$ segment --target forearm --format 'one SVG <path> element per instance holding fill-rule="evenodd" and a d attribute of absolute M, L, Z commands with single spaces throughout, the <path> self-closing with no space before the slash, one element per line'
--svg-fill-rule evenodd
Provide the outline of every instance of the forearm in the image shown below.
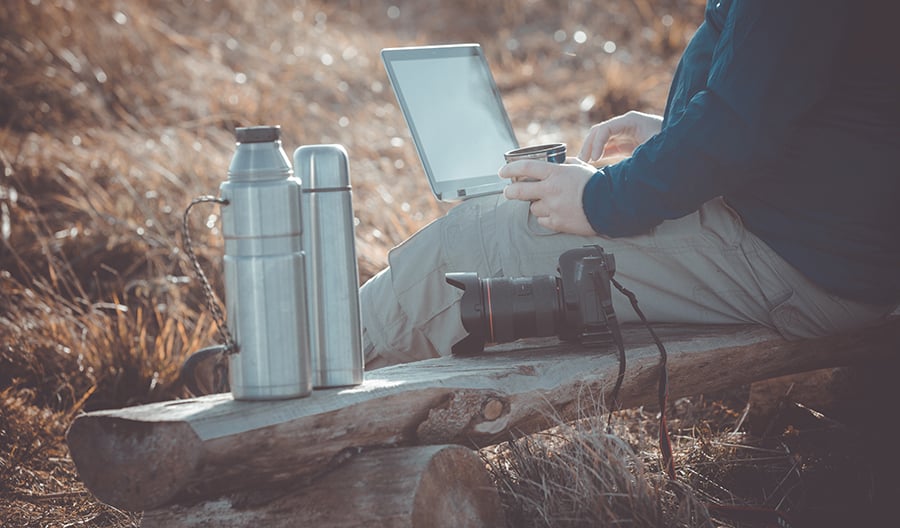
<path fill-rule="evenodd" d="M 751 176 L 748 171 L 766 161 L 755 156 L 756 147 L 751 139 L 757 132 L 731 113 L 719 99 L 709 92 L 696 95 L 682 116 L 637 149 L 629 159 L 615 165 L 601 169 L 590 179 L 585 188 L 582 203 L 587 217 L 596 232 L 610 236 L 621 237 L 645 233 L 664 220 L 678 218 L 697 210 L 703 203 L 736 187 Z"/>

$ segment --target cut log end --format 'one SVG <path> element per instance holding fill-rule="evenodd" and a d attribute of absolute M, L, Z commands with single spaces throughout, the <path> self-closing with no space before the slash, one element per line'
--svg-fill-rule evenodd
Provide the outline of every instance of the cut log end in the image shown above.
<path fill-rule="evenodd" d="M 287 493 L 265 504 L 243 507 L 240 494 L 189 506 L 178 506 L 144 513 L 143 528 L 161 527 L 176 528 L 215 526 L 224 528 L 242 526 L 265 526 L 272 527 L 317 526 L 325 528 L 343 528 L 372 526 L 406 528 L 472 528 L 505 526 L 505 519 L 501 502 L 482 459 L 470 449 L 453 445 L 381 449 L 360 454 L 307 487 Z"/>
<path fill-rule="evenodd" d="M 188 423 L 180 422 L 157 423 L 103 418 L 98 415 L 83 415 L 76 419 L 67 433 L 67 442 L 82 482 L 103 502 L 138 512 L 149 504 L 166 504 L 189 483 L 198 468 L 201 450 L 201 442 Z"/>
<path fill-rule="evenodd" d="M 505 519 L 497 490 L 490 477 L 483 460 L 471 450 L 461 447 L 445 447 L 433 456 L 427 469 L 423 475 L 415 497 L 411 527 L 496 527 L 505 526 Z"/>

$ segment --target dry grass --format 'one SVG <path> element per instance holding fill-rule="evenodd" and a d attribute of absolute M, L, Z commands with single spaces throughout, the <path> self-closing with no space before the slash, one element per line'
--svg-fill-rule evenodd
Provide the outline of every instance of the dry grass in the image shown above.
<path fill-rule="evenodd" d="M 600 405 L 591 405 L 582 412 L 587 417 L 571 422 L 556 421 L 558 425 L 542 433 L 525 436 L 482 450 L 482 455 L 493 476 L 508 515 L 507 526 L 519 528 L 586 528 L 600 526 L 630 526 L 642 528 L 652 528 L 660 526 L 710 528 L 714 526 L 705 506 L 692 489 L 680 482 L 670 480 L 635 450 L 635 446 L 647 442 L 646 431 L 639 431 L 640 439 L 631 438 L 632 442 L 625 441 L 630 435 L 609 429 L 604 408 Z"/>
<path fill-rule="evenodd" d="M 342 143 L 350 153 L 361 275 L 364 280 L 385 266 L 388 249 L 446 210 L 431 198 L 377 54 L 383 46 L 475 41 L 484 45 L 521 143 L 554 139 L 577 146 L 591 123 L 631 109 L 660 112 L 678 53 L 702 16 L 701 0 L 527 1 L 306 1 L 98 0 L 89 5 L 71 0 L 10 0 L 0 4 L 0 522 L 13 526 L 133 526 L 140 517 L 96 502 L 78 480 L 62 436 L 76 413 L 183 396 L 175 371 L 187 353 L 216 340 L 215 329 L 180 244 L 180 217 L 192 196 L 215 193 L 232 154 L 234 126 L 280 123 L 287 148 L 316 143 Z M 748 480 L 727 469 L 751 452 L 715 415 L 706 422 L 683 418 L 689 412 L 710 414 L 710 403 L 681 403 L 672 421 L 686 486 L 676 487 L 660 480 L 652 438 L 653 417 L 640 410 L 619 413 L 616 437 L 588 422 L 560 427 L 554 437 L 536 436 L 508 444 L 496 473 L 507 477 L 512 519 L 532 518 L 537 526 L 575 526 L 615 520 L 642 526 L 707 524 L 702 507 L 683 509 L 694 492 L 718 500 L 742 500 L 735 491 Z M 219 212 L 212 206 L 197 212 L 192 229 L 196 251 L 215 288 L 221 292 Z M 775 460 L 770 480 L 797 473 L 793 458 L 783 450 L 765 455 Z M 782 496 L 795 505 L 799 500 L 781 485 Z M 743 498 L 758 500 L 757 489 Z"/>
<path fill-rule="evenodd" d="M 768 523 L 735 520 L 711 509 L 718 504 L 774 509 L 790 513 L 796 527 L 889 526 L 900 490 L 895 480 L 900 460 L 893 451 L 894 431 L 890 375 L 883 367 L 853 369 L 854 389 L 837 393 L 827 415 L 785 397 L 779 412 L 764 417 L 766 421 L 750 427 L 747 412 L 751 409 L 745 387 L 708 397 L 678 399 L 668 410 L 678 481 L 670 481 L 661 467 L 657 440 L 658 412 L 645 408 L 614 412 L 612 435 L 607 429 L 603 407 L 595 402 L 586 405 L 586 419 L 565 423 L 540 434 L 523 436 L 481 451 L 499 489 L 511 528 L 542 528 L 607 526 L 736 527 L 769 527 Z"/>

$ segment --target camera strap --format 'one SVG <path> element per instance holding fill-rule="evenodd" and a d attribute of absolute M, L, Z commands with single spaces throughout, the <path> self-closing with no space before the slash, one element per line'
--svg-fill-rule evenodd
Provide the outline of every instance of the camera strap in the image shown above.
<path fill-rule="evenodd" d="M 660 356 L 658 386 L 658 404 L 660 409 L 659 442 L 663 465 L 669 478 L 674 480 L 676 477 L 671 442 L 667 427 L 666 412 L 668 400 L 667 351 L 648 321 L 640 308 L 635 294 L 626 288 L 613 277 L 609 275 L 609 280 L 613 286 L 629 299 L 633 309 L 650 334 L 659 351 Z M 624 379 L 626 364 L 626 359 L 623 340 L 618 320 L 613 315 L 607 319 L 610 331 L 619 351 L 619 372 L 612 393 L 613 404 L 610 411 L 609 421 L 611 420 L 612 410 L 618 407 L 618 394 Z M 594 280 L 600 280 L 599 276 Z"/>
<path fill-rule="evenodd" d="M 614 277 L 610 276 L 609 280 L 619 291 L 629 299 L 633 309 L 650 334 L 659 351 L 660 359 L 658 385 L 658 403 L 660 411 L 660 418 L 658 440 L 664 468 L 670 480 L 677 480 L 675 469 L 671 439 L 668 430 L 666 415 L 668 395 L 667 352 L 664 346 L 640 309 L 635 294 L 620 284 Z M 784 513 L 771 508 L 726 504 L 706 503 L 707 509 L 719 516 L 739 521 L 764 523 L 768 526 L 779 528 L 791 528 L 797 525 Z M 623 382 L 625 369 L 625 355 L 623 342 L 618 322 L 613 315 L 610 321 L 610 329 L 619 351 L 619 374 L 613 390 L 613 408 L 617 407 L 618 392 Z M 594 280 L 601 280 L 598 276 Z"/>

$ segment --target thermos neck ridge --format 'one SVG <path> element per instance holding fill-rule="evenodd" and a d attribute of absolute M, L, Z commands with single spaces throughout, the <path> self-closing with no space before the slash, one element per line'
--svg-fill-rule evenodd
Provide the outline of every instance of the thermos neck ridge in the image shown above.
<path fill-rule="evenodd" d="M 291 177 L 293 173 L 290 161 L 282 147 L 279 126 L 237 127 L 235 134 L 237 142 L 236 151 L 228 170 L 229 180 L 242 182 L 285 179 Z"/>

